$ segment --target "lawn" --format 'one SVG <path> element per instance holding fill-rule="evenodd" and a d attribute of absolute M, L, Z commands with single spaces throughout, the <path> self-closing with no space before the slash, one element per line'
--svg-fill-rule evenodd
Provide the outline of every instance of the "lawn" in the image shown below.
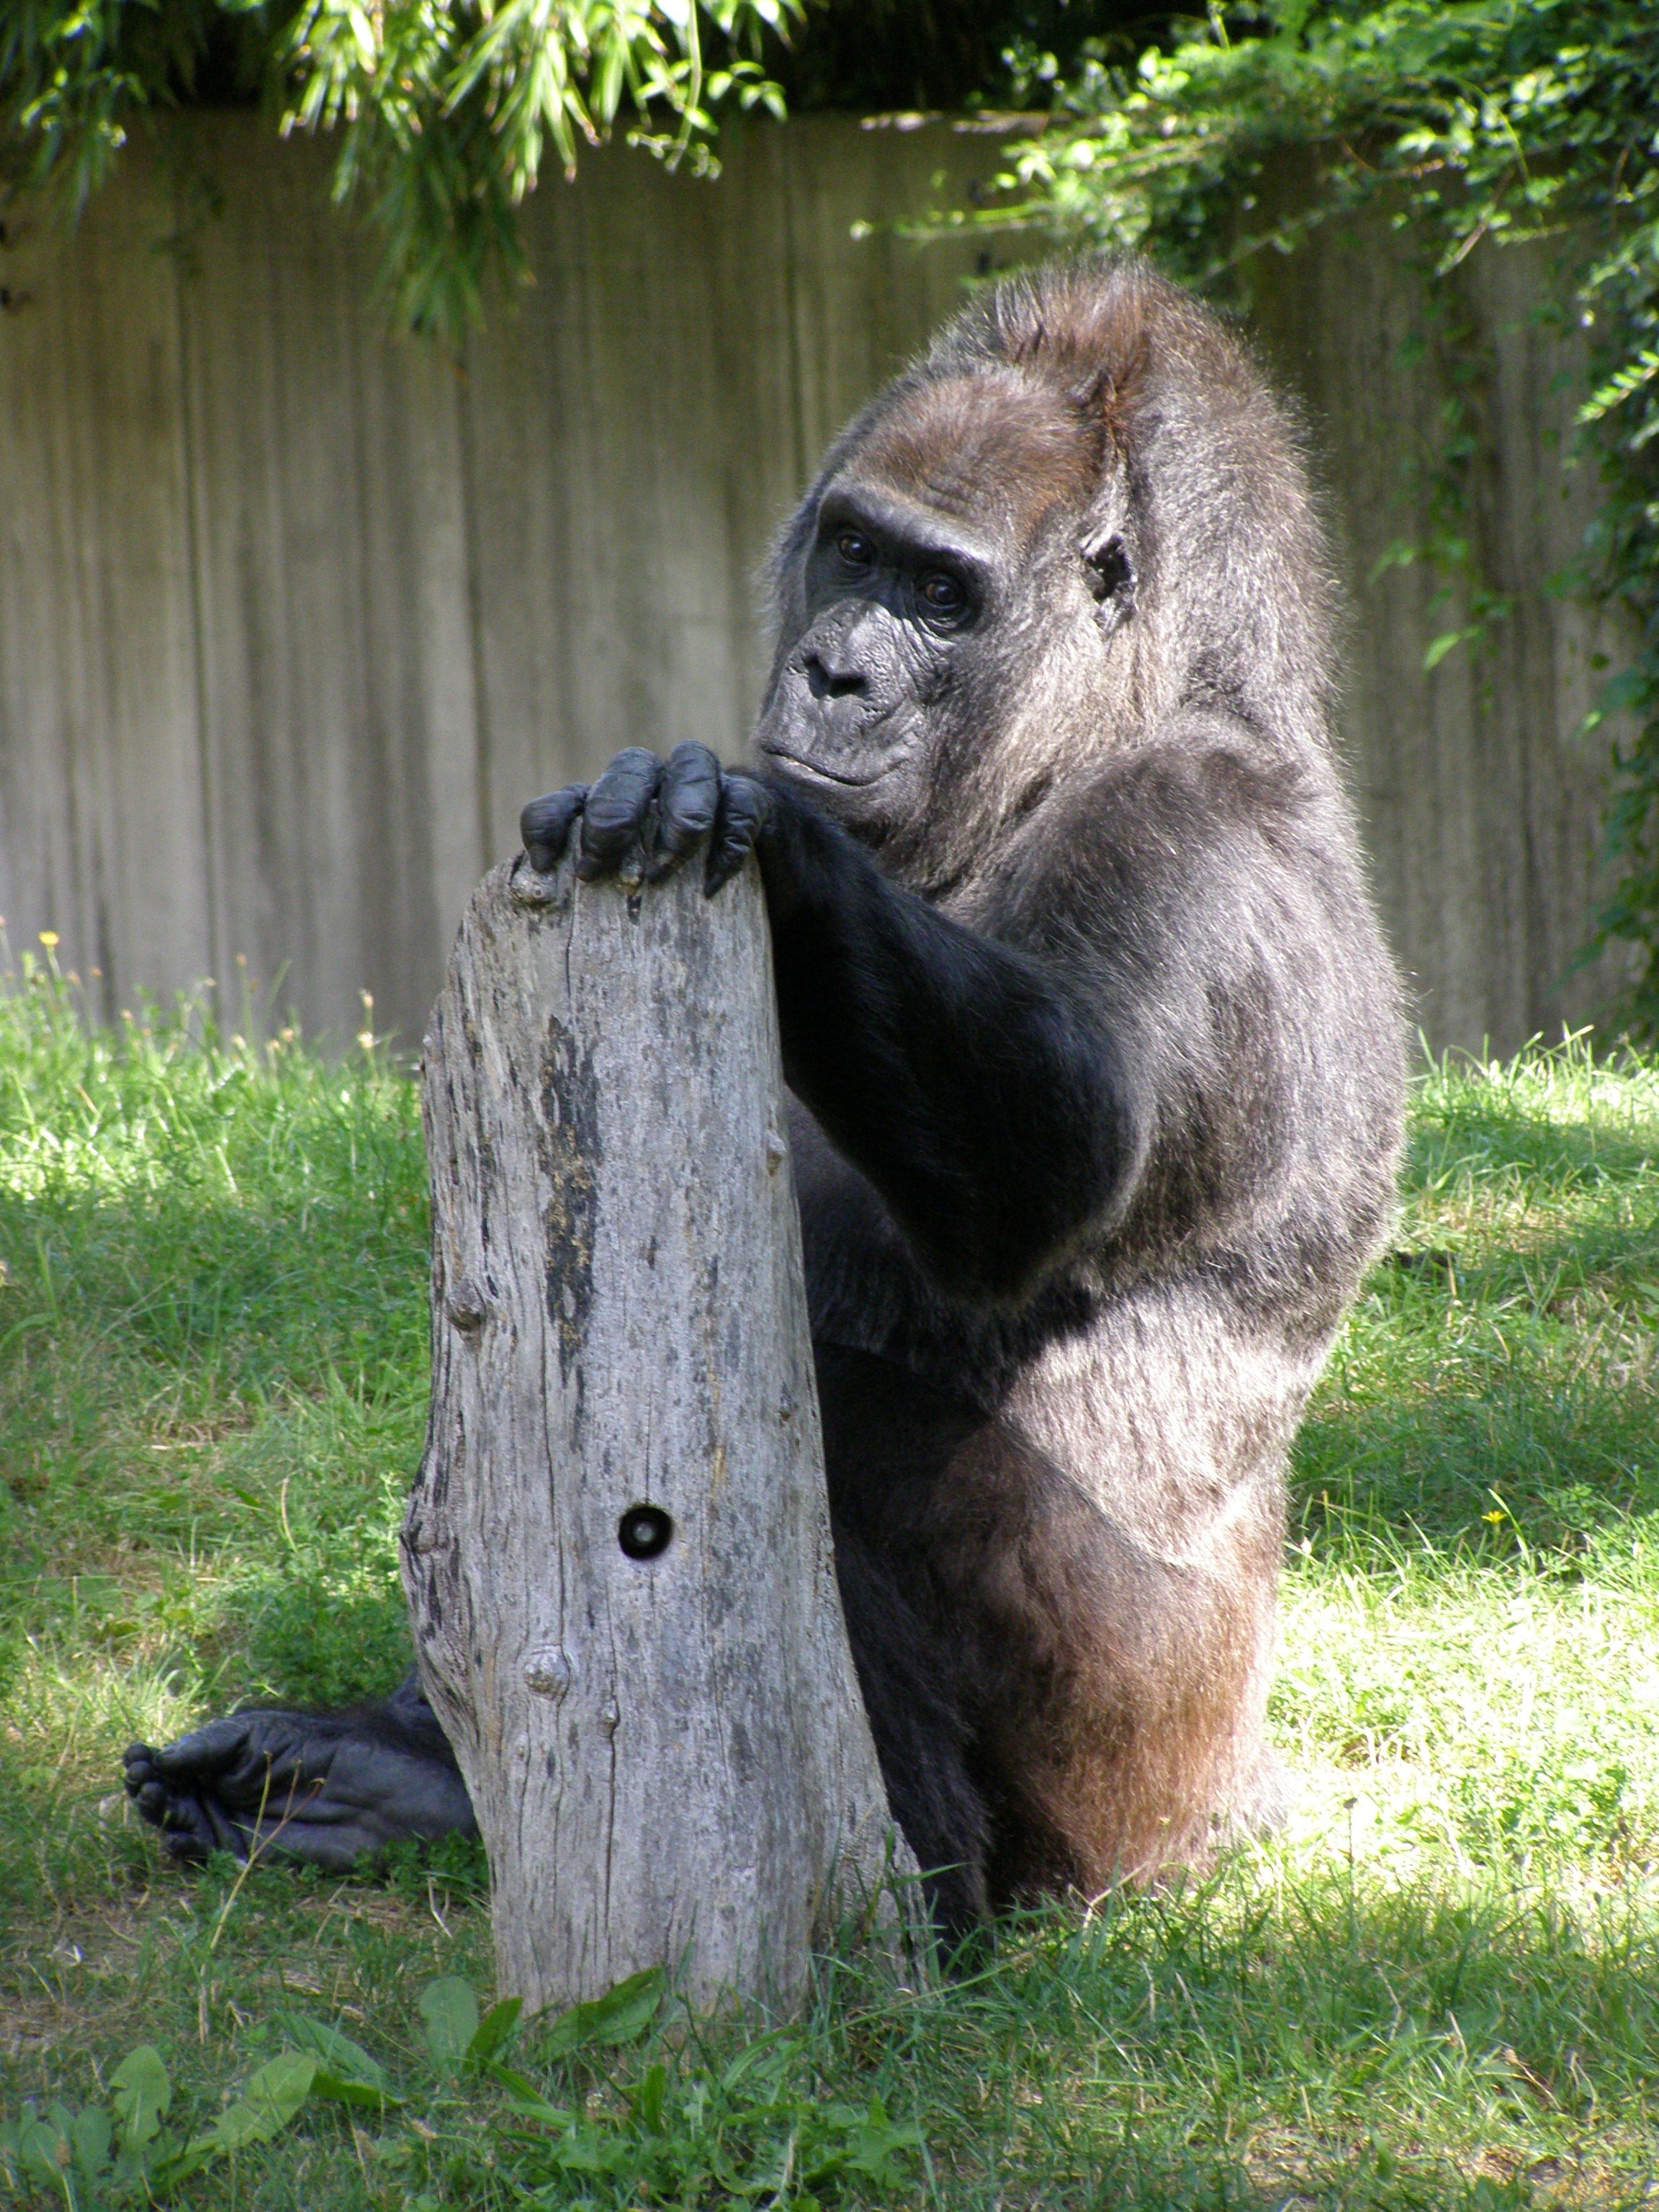
<path fill-rule="evenodd" d="M 289 1034 L 262 1048 L 153 1020 L 92 1037 L 76 1022 L 74 988 L 31 957 L 0 1006 L 0 2200 L 276 2207 L 933 2205 L 954 2209 L 1625 2206 L 1659 2191 L 1659 1064 L 1599 1066 L 1575 1043 L 1504 1066 L 1430 1068 L 1418 1086 L 1403 1217 L 1334 1358 L 1298 1446 L 1274 1729 L 1297 1777 L 1287 1830 L 1185 1889 L 1031 1915 L 956 1982 L 914 1989 L 856 1951 L 825 1961 L 813 2009 L 798 2022 L 688 2022 L 651 1986 L 563 2022 L 517 2028 L 492 2008 L 486 1882 L 477 1851 L 448 1848 L 354 1880 L 165 1865 L 116 1794 L 119 1750 L 250 1694 L 322 1700 L 392 1682 L 406 1663 L 393 1538 L 425 1414 L 424 1179 L 414 1087 L 380 1047 L 325 1059 Z"/>

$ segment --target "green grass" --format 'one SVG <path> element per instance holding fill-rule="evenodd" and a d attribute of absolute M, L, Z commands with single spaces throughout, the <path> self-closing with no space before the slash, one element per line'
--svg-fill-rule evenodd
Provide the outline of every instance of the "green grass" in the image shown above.
<path fill-rule="evenodd" d="M 647 2004 L 615 2042 L 526 2027 L 485 2063 L 458 2057 L 471 1990 L 491 2001 L 486 1893 L 475 1851 L 406 1856 L 376 1880 L 167 1867 L 115 1795 L 119 1748 L 250 1693 L 325 1699 L 391 1682 L 404 1662 L 393 1534 L 425 1413 L 425 1189 L 413 1087 L 379 1050 L 330 1064 L 290 1037 L 264 1049 L 154 1020 L 113 1039 L 81 1030 L 71 988 L 30 961 L 0 1008 L 0 2122 L 38 2114 L 37 2148 L 137 2094 L 118 2063 L 143 2044 L 167 2061 L 175 2145 L 218 2129 L 210 2164 L 167 2185 L 180 2203 L 244 2207 L 930 2204 L 955 2209 L 1615 2206 L 1649 2202 L 1659 2162 L 1659 1063 L 1598 1067 L 1579 1045 L 1491 1068 L 1437 1067 L 1419 1086 L 1403 1220 L 1346 1331 L 1299 1444 L 1274 1729 L 1297 1777 L 1288 1828 L 1200 1885 L 1012 1923 L 974 1976 L 918 1990 L 856 1954 L 826 1963 L 813 2010 L 799 2024 L 690 2023 Z M 0 2200 L 90 2205 L 116 2194 L 75 2169 L 52 2184 L 0 2156 Z M 357 2086 L 270 2101 L 325 2049 Z M 564 2118 L 514 2114 L 533 2094 Z M 362 2086 L 378 2064 L 397 2105 Z"/>

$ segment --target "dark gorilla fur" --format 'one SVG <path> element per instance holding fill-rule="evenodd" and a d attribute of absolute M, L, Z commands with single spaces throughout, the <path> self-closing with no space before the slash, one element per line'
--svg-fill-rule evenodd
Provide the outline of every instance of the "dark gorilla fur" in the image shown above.
<path fill-rule="evenodd" d="M 725 772 L 702 747 L 623 754 L 591 791 L 574 787 L 526 810 L 530 859 L 547 867 L 574 834 L 583 872 L 648 878 L 700 848 L 712 890 L 755 849 L 769 900 L 842 1601 L 892 1804 L 953 1930 L 1002 1902 L 1202 1862 L 1219 1836 L 1272 1814 L 1276 1784 L 1264 1736 L 1289 1440 L 1343 1311 L 1389 1218 L 1402 1101 L 1400 1010 L 1331 752 L 1333 595 L 1297 441 L 1241 349 L 1206 311 L 1136 262 L 1058 266 L 988 291 L 843 433 L 780 543 L 775 572 L 778 646 L 757 738 L 760 773 Z M 469 1817 L 448 1752 L 412 1684 L 389 1707 L 328 1717 L 250 1712 L 129 1761 L 130 1788 L 181 1856 L 281 1828 L 277 1846 L 337 1864 L 390 1833 L 433 1833 Z"/>

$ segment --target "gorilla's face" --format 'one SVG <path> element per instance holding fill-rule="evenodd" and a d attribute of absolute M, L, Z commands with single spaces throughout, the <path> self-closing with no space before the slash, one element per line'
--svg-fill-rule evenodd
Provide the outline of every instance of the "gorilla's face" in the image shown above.
<path fill-rule="evenodd" d="M 1008 588 L 1000 546 L 971 525 L 848 470 L 831 483 L 820 502 L 804 579 L 807 623 L 785 659 L 757 736 L 761 750 L 776 767 L 817 789 L 825 804 L 848 821 L 872 828 L 919 805 L 929 779 L 932 752 L 969 685 Z"/>
<path fill-rule="evenodd" d="M 1079 524 L 1097 487 L 1098 461 L 1078 414 L 1011 371 L 923 384 L 871 427 L 823 483 L 798 529 L 795 570 L 786 578 L 787 625 L 756 739 L 762 757 L 854 830 L 876 842 L 939 805 L 950 785 L 1014 718 L 1023 670 L 1036 653 L 1053 654 L 1055 625 L 1092 625 Z"/>

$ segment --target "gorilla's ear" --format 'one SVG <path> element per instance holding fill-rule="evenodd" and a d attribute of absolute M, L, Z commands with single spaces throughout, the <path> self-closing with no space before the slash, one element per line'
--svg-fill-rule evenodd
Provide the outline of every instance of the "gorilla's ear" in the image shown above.
<path fill-rule="evenodd" d="M 1136 579 L 1133 560 L 1122 532 L 1109 526 L 1088 528 L 1078 544 L 1087 586 L 1097 603 L 1097 618 L 1103 633 L 1109 636 L 1133 611 Z"/>

